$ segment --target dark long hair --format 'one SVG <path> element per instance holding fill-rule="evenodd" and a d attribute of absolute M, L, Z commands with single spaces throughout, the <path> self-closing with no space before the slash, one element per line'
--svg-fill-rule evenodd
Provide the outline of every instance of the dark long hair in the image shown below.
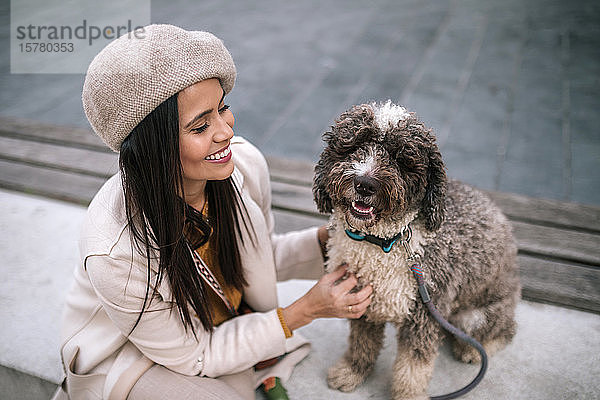
<path fill-rule="evenodd" d="M 183 173 L 179 150 L 179 128 L 177 98 L 177 93 L 161 104 L 133 129 L 121 145 L 119 162 L 125 198 L 126 213 L 134 249 L 144 255 L 147 261 L 147 283 L 145 299 L 140 313 L 130 333 L 136 328 L 166 274 L 182 322 L 186 330 L 193 327 L 190 306 L 199 318 L 204 328 L 210 332 L 213 327 L 213 320 L 208 303 L 205 286 L 196 268 L 188 248 L 188 243 L 194 249 L 209 241 L 211 248 L 217 250 L 216 260 L 221 268 L 225 283 L 240 290 L 247 284 L 243 272 L 238 245 L 243 245 L 239 217 L 248 230 L 247 212 L 242 202 L 239 191 L 231 177 L 220 181 L 208 181 L 205 190 L 208 206 L 208 221 L 195 209 L 184 202 Z M 151 282 L 151 259 L 158 257 L 158 271 L 155 282 Z"/>

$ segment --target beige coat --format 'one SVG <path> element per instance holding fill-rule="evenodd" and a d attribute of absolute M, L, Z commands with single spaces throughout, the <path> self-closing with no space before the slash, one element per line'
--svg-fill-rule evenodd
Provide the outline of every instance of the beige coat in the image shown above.
<path fill-rule="evenodd" d="M 241 250 L 241 257 L 248 286 L 244 291 L 244 299 L 257 313 L 244 315 L 225 322 L 209 333 L 203 330 L 199 320 L 195 320 L 197 341 L 191 331 L 186 333 L 176 310 L 171 308 L 173 302 L 167 277 L 132 335 L 127 336 L 137 318 L 145 296 L 147 278 L 145 258 L 132 249 L 125 216 L 124 198 L 119 174 L 114 176 L 102 187 L 89 206 L 80 242 L 81 262 L 74 271 L 75 279 L 67 298 L 63 321 L 61 354 L 67 378 L 66 387 L 72 399 L 107 398 L 124 399 L 137 380 L 154 362 L 181 374 L 214 377 L 239 372 L 250 368 L 258 361 L 290 353 L 274 367 L 278 371 L 264 371 L 256 378 L 257 384 L 264 375 L 275 375 L 285 378 L 289 376 L 294 365 L 308 354 L 308 343 L 298 334 L 286 339 L 275 310 L 277 306 L 276 281 L 294 278 L 318 279 L 323 274 L 323 261 L 317 239 L 316 228 L 280 235 L 274 234 L 269 176 L 265 159 L 257 149 L 242 138 L 234 137 L 231 146 L 236 167 L 232 177 L 242 189 L 242 197 L 258 239 L 256 248 L 247 240 Z M 158 261 L 152 260 L 150 282 L 154 282 Z"/>

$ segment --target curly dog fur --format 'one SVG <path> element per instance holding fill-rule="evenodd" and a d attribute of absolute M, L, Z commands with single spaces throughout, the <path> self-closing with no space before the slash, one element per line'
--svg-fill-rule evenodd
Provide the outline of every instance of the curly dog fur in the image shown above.
<path fill-rule="evenodd" d="M 365 104 L 354 107 L 342 114 L 330 131 L 324 134 L 326 146 L 315 169 L 313 192 L 319 212 L 331 213 L 327 269 L 332 270 L 344 262 L 358 278 L 360 286 L 370 282 L 374 289 L 372 302 L 363 317 L 350 322 L 349 348 L 341 360 L 329 370 L 328 383 L 331 388 L 352 392 L 372 370 L 382 345 L 385 323 L 390 322 L 397 327 L 397 354 L 393 373 L 392 392 L 394 399 L 412 399 L 427 398 L 426 392 L 440 343 L 445 334 L 418 298 L 416 284 L 409 269 L 406 252 L 401 245 L 394 245 L 388 254 L 375 244 L 349 239 L 344 230 L 351 229 L 384 238 L 391 238 L 409 223 L 412 229 L 411 247 L 420 257 L 432 299 L 444 317 L 482 343 L 489 355 L 503 348 L 515 335 L 514 311 L 520 296 L 516 248 L 510 224 L 498 208 L 482 193 L 460 182 L 447 179 L 443 162 L 433 133 L 413 114 L 389 101 L 383 104 Z M 465 362 L 480 362 L 479 355 L 475 350 L 452 339 L 455 357 Z"/>

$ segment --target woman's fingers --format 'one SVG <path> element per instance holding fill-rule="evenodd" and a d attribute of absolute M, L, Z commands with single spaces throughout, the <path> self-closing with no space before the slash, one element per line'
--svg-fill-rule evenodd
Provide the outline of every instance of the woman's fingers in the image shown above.
<path fill-rule="evenodd" d="M 354 274 L 348 272 L 348 265 L 342 264 L 336 270 L 324 275 L 309 293 L 310 297 L 318 310 L 314 314 L 319 317 L 358 318 L 362 316 L 371 302 L 372 287 L 368 285 L 358 290 L 358 279 Z"/>
<path fill-rule="evenodd" d="M 351 306 L 352 307 L 349 312 L 344 318 L 355 319 L 362 317 L 364 313 L 365 313 L 368 306 L 368 304 L 361 304 L 357 305 Z"/>
<path fill-rule="evenodd" d="M 367 285 L 359 291 L 358 292 L 349 294 L 350 299 L 349 300 L 351 304 L 356 304 L 361 303 L 367 299 L 369 298 L 373 291 L 372 286 L 368 285 Z"/>
<path fill-rule="evenodd" d="M 334 283 L 343 277 L 346 273 L 348 268 L 347 264 L 342 264 L 335 270 L 327 274 L 323 275 L 322 280 L 323 283 L 332 284 Z"/>
<path fill-rule="evenodd" d="M 355 275 L 353 274 L 348 274 L 348 276 L 346 277 L 336 285 L 335 290 L 344 294 L 349 292 L 357 285 L 358 281 Z"/>
<path fill-rule="evenodd" d="M 347 309 L 348 313 L 347 318 L 359 318 L 363 315 L 367 308 L 370 304 L 372 299 L 371 299 L 370 295 L 372 292 L 371 286 L 367 286 L 355 295 L 361 295 L 355 298 L 360 300 L 358 302 L 348 306 Z"/>

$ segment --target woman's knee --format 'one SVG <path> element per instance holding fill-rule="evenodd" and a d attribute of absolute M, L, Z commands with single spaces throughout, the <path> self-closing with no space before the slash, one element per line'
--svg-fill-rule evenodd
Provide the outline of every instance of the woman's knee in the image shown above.
<path fill-rule="evenodd" d="M 188 376 L 179 374 L 159 365 L 155 365 L 144 373 L 132 388 L 128 396 L 128 400 L 156 400 L 169 398 L 191 400 L 220 400 L 224 399 L 245 400 L 250 398 L 254 399 L 254 391 L 252 391 L 252 397 L 238 393 L 238 388 L 234 388 L 227 382 L 217 379 L 208 378 L 197 376 Z"/>

